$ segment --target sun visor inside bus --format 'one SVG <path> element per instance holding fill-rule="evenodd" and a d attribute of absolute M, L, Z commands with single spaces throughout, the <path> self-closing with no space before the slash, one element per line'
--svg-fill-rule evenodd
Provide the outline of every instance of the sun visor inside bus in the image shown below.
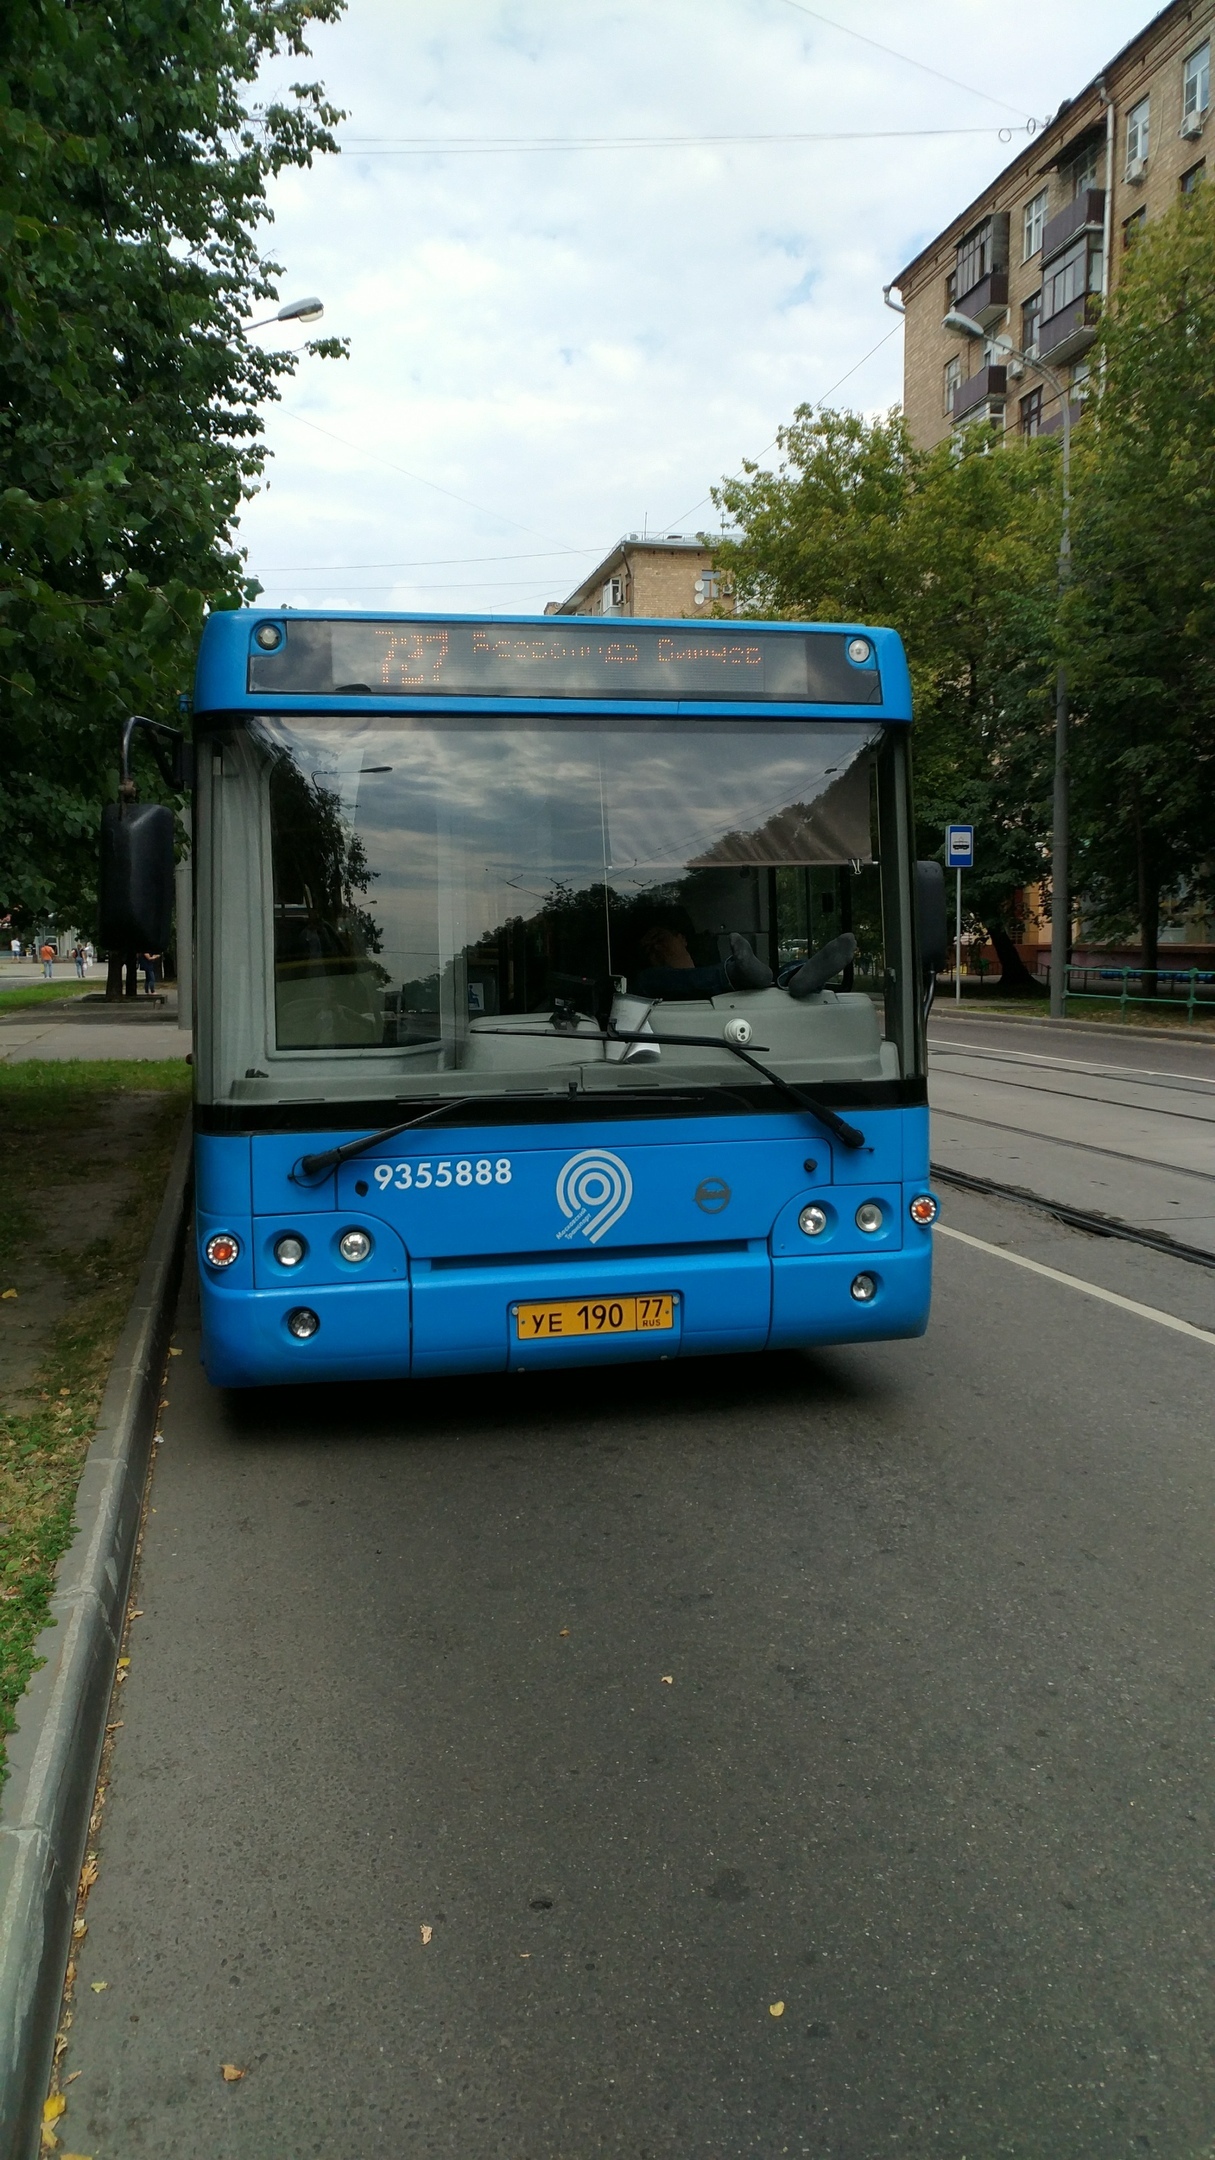
<path fill-rule="evenodd" d="M 705 624 L 682 628 L 633 621 L 601 630 L 589 620 L 509 626 L 487 622 L 296 621 L 258 624 L 255 639 L 277 630 L 280 642 L 272 649 L 253 644 L 247 667 L 250 694 L 597 699 L 867 705 L 881 704 L 883 691 L 871 640 L 835 631 L 763 631 Z"/>
<path fill-rule="evenodd" d="M 872 860 L 870 806 L 872 755 L 867 743 L 847 766 L 824 785 L 823 792 L 809 802 L 796 802 L 777 811 L 755 830 L 726 832 L 709 851 L 691 860 L 687 867 L 821 865 L 846 862 L 865 863 Z"/>

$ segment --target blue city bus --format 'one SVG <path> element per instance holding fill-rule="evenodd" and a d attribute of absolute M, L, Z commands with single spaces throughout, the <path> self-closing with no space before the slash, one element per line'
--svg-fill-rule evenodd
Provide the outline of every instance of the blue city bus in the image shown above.
<path fill-rule="evenodd" d="M 257 609 L 213 614 L 202 636 L 194 701 L 196 1212 L 205 1371 L 221 1387 L 518 1371 L 916 1337 L 928 1323 L 934 1202 L 928 1183 L 923 938 L 917 920 L 909 748 L 911 684 L 898 636 L 880 627 L 555 617 L 509 620 Z"/>

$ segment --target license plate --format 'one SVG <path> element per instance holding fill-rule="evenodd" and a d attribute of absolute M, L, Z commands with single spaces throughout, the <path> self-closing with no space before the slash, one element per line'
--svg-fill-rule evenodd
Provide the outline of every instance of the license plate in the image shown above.
<path fill-rule="evenodd" d="M 674 1296 L 670 1293 L 633 1295 L 585 1300 L 569 1299 L 521 1304 L 513 1309 L 517 1340 L 526 1342 L 674 1329 Z"/>

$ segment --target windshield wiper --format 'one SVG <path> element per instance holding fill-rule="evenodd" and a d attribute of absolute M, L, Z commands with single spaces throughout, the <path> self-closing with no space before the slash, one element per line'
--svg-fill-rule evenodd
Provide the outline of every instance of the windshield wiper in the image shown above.
<path fill-rule="evenodd" d="M 464 1107 L 470 1102 L 493 1100 L 485 1097 L 447 1099 L 421 1115 L 322 1152 L 303 1156 L 289 1173 L 293 1181 L 320 1175 L 344 1161 L 379 1144 L 384 1143 L 407 1131 L 437 1120 L 449 1111 Z"/>
<path fill-rule="evenodd" d="M 748 1065 L 802 1110 L 811 1113 L 850 1151 L 866 1145 L 864 1134 L 828 1107 L 762 1064 L 745 1048 L 723 1036 L 707 1037 L 684 1035 L 669 1037 L 650 1031 L 631 1033 L 621 1032 L 609 1023 L 608 1028 L 599 1030 L 579 1029 L 577 1035 L 562 1029 L 498 1029 L 478 1027 L 478 1034 L 587 1042 L 596 1039 L 607 1042 L 654 1044 L 675 1047 L 701 1047 L 727 1051 Z M 756 1049 L 767 1050 L 768 1046 L 756 1045 Z"/>

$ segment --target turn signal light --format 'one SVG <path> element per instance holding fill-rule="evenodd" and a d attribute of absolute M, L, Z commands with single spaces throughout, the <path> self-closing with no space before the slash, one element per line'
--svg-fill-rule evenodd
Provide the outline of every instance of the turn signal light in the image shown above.
<path fill-rule="evenodd" d="M 320 1321 L 316 1313 L 306 1308 L 296 1308 L 287 1315 L 287 1326 L 290 1333 L 298 1339 L 305 1340 L 314 1336 L 319 1329 Z"/>
<path fill-rule="evenodd" d="M 921 1226 L 931 1225 L 935 1220 L 939 1212 L 939 1204 L 933 1196 L 926 1194 L 921 1194 L 912 1199 L 909 1205 L 909 1212 L 913 1220 Z"/>
<path fill-rule="evenodd" d="M 241 1249 L 239 1241 L 235 1236 L 229 1233 L 216 1233 L 207 1240 L 205 1247 L 205 1257 L 210 1265 L 219 1269 L 224 1269 L 231 1265 L 238 1259 Z"/>

